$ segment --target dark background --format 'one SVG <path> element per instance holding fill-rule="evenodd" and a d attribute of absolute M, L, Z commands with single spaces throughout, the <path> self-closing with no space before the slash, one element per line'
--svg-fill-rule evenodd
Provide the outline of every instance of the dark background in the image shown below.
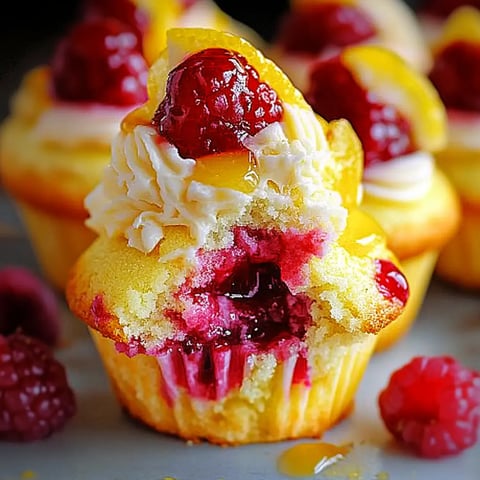
<path fill-rule="evenodd" d="M 74 20 L 80 0 L 14 0 L 8 3 L 8 11 L 3 10 L 0 16 L 0 121 L 8 112 L 8 98 L 20 80 L 24 72 L 43 59 L 48 59 L 54 40 L 63 33 L 68 25 Z M 217 0 L 217 4 L 228 14 L 252 27 L 266 39 L 270 39 L 274 27 L 279 16 L 287 9 L 288 0 Z M 405 0 L 412 7 L 419 0 Z"/>

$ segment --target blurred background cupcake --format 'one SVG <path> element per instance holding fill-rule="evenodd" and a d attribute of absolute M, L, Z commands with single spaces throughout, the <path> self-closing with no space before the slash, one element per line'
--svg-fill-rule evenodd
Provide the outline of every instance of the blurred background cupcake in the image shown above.
<path fill-rule="evenodd" d="M 79 254 L 94 239 L 94 233 L 83 225 L 87 215 L 83 202 L 85 197 L 95 186 L 109 158 L 111 141 L 119 130 L 120 122 L 127 112 L 146 99 L 146 68 L 165 44 L 166 29 L 176 25 L 197 25 L 237 31 L 259 43 L 261 38 L 250 29 L 223 12 L 214 2 L 203 0 L 186 2 L 175 0 L 161 2 L 150 0 L 87 0 L 79 5 L 78 18 L 70 27 L 65 35 L 57 41 L 49 61 L 27 72 L 12 100 L 10 111 L 1 128 L 0 173 L 4 187 L 15 201 L 30 238 L 41 269 L 50 282 L 62 291 L 68 270 Z"/>
<path fill-rule="evenodd" d="M 400 317 L 379 334 L 377 351 L 389 347 L 407 333 L 418 314 L 431 279 L 438 252 L 452 236 L 458 226 L 459 216 L 458 200 L 451 184 L 435 163 L 433 153 L 444 147 L 446 140 L 446 120 L 445 109 L 434 87 L 423 74 L 417 71 L 395 53 L 379 45 L 347 46 L 338 54 L 312 64 L 305 94 L 307 100 L 318 114 L 330 121 L 341 117 L 349 120 L 360 139 L 364 150 L 363 193 L 361 208 L 372 216 L 386 231 L 388 244 L 399 259 L 410 285 L 410 297 L 406 309 Z"/>
<path fill-rule="evenodd" d="M 309 69 L 316 60 L 333 55 L 346 46 L 358 44 L 374 44 L 383 46 L 396 52 L 418 70 L 424 72 L 430 68 L 431 56 L 422 36 L 419 25 L 413 11 L 406 3 L 399 0 L 291 0 L 289 9 L 282 15 L 277 23 L 270 45 L 269 55 L 285 69 L 299 89 L 305 90 L 308 81 Z"/>
<path fill-rule="evenodd" d="M 462 213 L 462 220 L 458 232 L 441 252 L 436 270 L 439 276 L 453 284 L 463 288 L 480 290 L 480 116 L 480 10 L 470 7 L 462 7 L 457 9 L 450 15 L 433 47 L 434 63 L 429 75 L 447 109 L 448 119 L 448 141 L 446 147 L 436 154 L 438 163 L 450 178 L 460 197 Z"/>
<path fill-rule="evenodd" d="M 68 269 L 81 251 L 93 240 L 94 234 L 84 226 L 86 211 L 83 204 L 84 197 L 95 185 L 109 159 L 111 139 L 118 132 L 120 119 L 132 108 L 145 100 L 147 63 L 136 35 L 128 25 L 114 18 L 105 17 L 76 22 L 58 43 L 48 64 L 36 67 L 26 74 L 11 102 L 11 112 L 1 126 L 0 165 L 3 185 L 14 200 L 25 224 L 40 266 L 48 280 L 59 289 L 63 289 Z"/>

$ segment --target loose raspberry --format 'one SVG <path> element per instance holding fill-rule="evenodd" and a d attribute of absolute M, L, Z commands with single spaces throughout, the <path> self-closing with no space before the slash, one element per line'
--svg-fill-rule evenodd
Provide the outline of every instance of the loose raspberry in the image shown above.
<path fill-rule="evenodd" d="M 457 454 L 475 444 L 480 423 L 480 372 L 466 368 L 453 358 L 448 356 L 428 357 L 420 356 L 414 358 L 407 364 L 393 373 L 386 388 L 381 392 L 378 399 L 381 416 L 387 428 L 397 440 L 413 449 L 420 457 L 435 458 Z"/>
<path fill-rule="evenodd" d="M 95 102 L 118 106 L 133 105 L 145 101 L 147 97 L 146 88 L 148 66 L 141 52 L 141 47 L 135 34 L 130 28 L 123 23 L 113 18 L 104 18 L 79 23 L 74 26 L 66 37 L 59 43 L 52 60 L 52 79 L 54 92 L 60 100 L 82 102 Z"/>
<path fill-rule="evenodd" d="M 249 135 L 254 135 L 271 123 L 281 120 L 283 110 L 276 92 L 269 86 L 259 80 L 258 72 L 249 64 L 245 58 L 237 53 L 218 48 L 205 50 L 191 56 L 171 72 L 167 81 L 166 97 L 160 104 L 153 119 L 153 124 L 168 141 L 177 147 L 180 155 L 186 158 L 198 158 L 205 155 L 245 149 L 241 143 Z"/>
<path fill-rule="evenodd" d="M 65 369 L 53 356 L 50 348 L 39 340 L 17 333 L 6 337 L 0 334 L 0 440 L 25 442 L 38 440 L 47 437 L 64 427 L 65 423 L 76 413 L 76 404 L 74 394 L 68 384 Z"/>
<path fill-rule="evenodd" d="M 24 333 L 39 339 L 51 346 L 57 345 L 61 332 L 61 323 L 58 298 L 55 294 L 43 281 L 27 268 L 15 266 L 0 268 L 0 334 L 8 335 L 19 329 Z"/>

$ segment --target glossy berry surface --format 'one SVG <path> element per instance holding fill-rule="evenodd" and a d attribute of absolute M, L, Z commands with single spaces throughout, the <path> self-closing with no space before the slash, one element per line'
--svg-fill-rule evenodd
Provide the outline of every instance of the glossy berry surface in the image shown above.
<path fill-rule="evenodd" d="M 362 42 L 367 40 L 376 34 L 375 27 L 369 18 L 359 9 L 354 6 L 331 3 L 309 5 L 292 11 L 281 19 L 276 40 L 286 51 L 311 54 L 317 54 L 330 47 L 342 47 Z"/>
<path fill-rule="evenodd" d="M 384 297 L 391 301 L 398 302 L 402 305 L 406 305 L 409 295 L 409 286 L 406 278 L 392 262 L 385 260 L 376 260 L 375 264 L 376 268 L 376 274 L 375 278 L 377 287 Z"/>
<path fill-rule="evenodd" d="M 0 268 L 0 335 L 8 335 L 18 330 L 26 334 L 39 339 L 51 346 L 57 345 L 61 332 L 61 323 L 58 299 L 54 292 L 38 277 L 27 268 L 15 266 Z"/>
<path fill-rule="evenodd" d="M 411 124 L 394 106 L 382 103 L 373 92 L 365 90 L 357 81 L 342 61 L 340 55 L 326 60 L 316 62 L 312 68 L 306 98 L 316 112 L 329 121 L 341 118 L 349 120 L 360 139 L 365 153 L 365 166 L 380 162 L 384 162 L 399 156 L 413 152 L 416 148 L 413 142 Z"/>
<path fill-rule="evenodd" d="M 441 18 L 445 18 L 449 16 L 456 8 L 463 6 L 471 6 L 480 9 L 480 0 L 425 0 L 421 2 L 418 11 L 425 13 Z"/>
<path fill-rule="evenodd" d="M 429 78 L 436 88 L 442 100 L 447 108 L 474 111 L 480 111 L 480 44 L 476 44 L 462 41 L 458 41 L 446 46 L 436 55 L 433 66 L 429 74 Z"/>
<path fill-rule="evenodd" d="M 280 101 L 275 91 L 265 83 L 260 81 L 257 71 L 239 54 L 223 49 L 207 49 L 191 56 L 170 72 L 167 82 L 166 96 L 158 107 L 153 119 L 153 125 L 164 138 L 177 147 L 181 156 L 185 158 L 197 158 L 211 154 L 243 150 L 242 141 L 248 136 L 254 135 L 271 123 L 281 120 L 283 111 Z"/>
<path fill-rule="evenodd" d="M 76 412 L 75 396 L 68 383 L 64 367 L 52 355 L 51 349 L 40 341 L 21 334 L 16 333 L 9 336 L 0 336 L 0 440 L 24 442 L 40 440 L 63 428 L 66 423 Z"/>
<path fill-rule="evenodd" d="M 78 102 L 94 102 L 119 106 L 134 105 L 146 100 L 147 64 L 141 52 L 137 38 L 133 32 L 122 23 L 112 18 L 87 21 L 76 24 L 69 33 L 59 44 L 52 59 L 52 82 L 55 95 L 59 100 Z"/>
<path fill-rule="evenodd" d="M 148 27 L 149 21 L 147 12 L 140 8 L 131 0 L 85 0 L 83 8 L 83 17 L 88 20 L 95 20 L 110 17 L 117 19 L 129 27 L 136 35 L 140 46 L 144 34 Z"/>
<path fill-rule="evenodd" d="M 399 442 L 406 445 L 420 456 L 428 458 L 437 458 L 457 454 L 476 443 L 480 419 L 480 374 L 463 366 L 453 358 L 447 356 L 429 357 L 421 356 L 414 358 L 408 363 L 393 373 L 386 388 L 381 392 L 378 399 L 381 416 L 387 428 Z"/>

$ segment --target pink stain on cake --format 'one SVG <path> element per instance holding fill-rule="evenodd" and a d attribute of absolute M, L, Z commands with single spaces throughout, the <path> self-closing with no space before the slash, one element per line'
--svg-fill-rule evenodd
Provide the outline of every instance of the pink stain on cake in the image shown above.
<path fill-rule="evenodd" d="M 240 387 L 251 366 L 251 355 L 272 354 L 283 365 L 284 385 L 286 395 L 293 384 L 310 385 L 305 334 L 312 321 L 310 310 L 312 300 L 304 293 L 296 293 L 308 280 L 305 268 L 312 256 L 323 256 L 325 236 L 321 231 L 300 232 L 294 229 L 284 231 L 237 226 L 233 232 L 233 246 L 215 251 L 199 251 L 196 271 L 179 288 L 176 295 L 181 307 L 178 311 L 170 310 L 163 312 L 176 327 L 176 336 L 145 352 L 137 339 L 125 344 L 117 343 L 116 350 L 131 356 L 142 352 L 157 358 L 163 380 L 162 395 L 171 404 L 183 390 L 195 398 L 215 400 L 223 398 L 231 391 Z M 100 296 L 94 305 L 99 319 L 104 318 L 105 313 Z"/>
<path fill-rule="evenodd" d="M 104 300 L 104 296 L 101 294 L 97 294 L 94 298 L 90 307 L 90 311 L 93 318 L 93 327 L 101 331 L 112 321 L 113 317 L 108 311 L 105 306 Z"/>

